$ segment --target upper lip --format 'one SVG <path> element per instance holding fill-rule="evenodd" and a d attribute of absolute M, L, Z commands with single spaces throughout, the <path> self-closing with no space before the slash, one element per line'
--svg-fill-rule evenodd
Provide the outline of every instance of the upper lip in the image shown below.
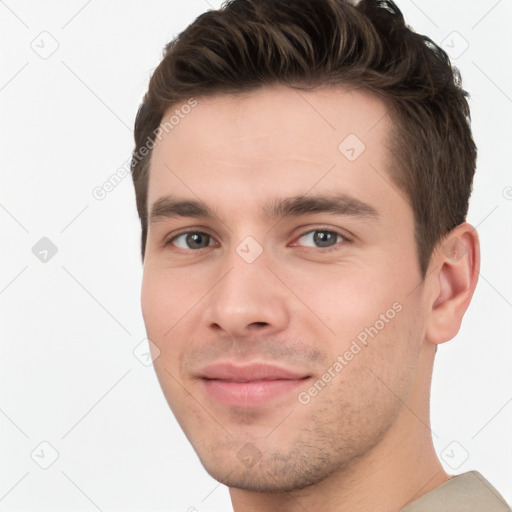
<path fill-rule="evenodd" d="M 308 374 L 292 371 L 282 367 L 275 365 L 260 363 L 253 363 L 245 365 L 237 365 L 230 363 L 215 363 L 207 366 L 200 373 L 200 378 L 212 379 L 235 382 L 246 382 L 268 380 L 295 380 L 307 378 Z"/>

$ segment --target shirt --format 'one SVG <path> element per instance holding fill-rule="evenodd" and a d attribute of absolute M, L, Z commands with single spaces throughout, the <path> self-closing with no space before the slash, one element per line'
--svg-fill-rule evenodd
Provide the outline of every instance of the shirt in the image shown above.
<path fill-rule="evenodd" d="M 512 512 L 510 507 L 494 487 L 477 471 L 471 471 L 454 476 L 447 481 L 415 500 L 399 512 Z"/>

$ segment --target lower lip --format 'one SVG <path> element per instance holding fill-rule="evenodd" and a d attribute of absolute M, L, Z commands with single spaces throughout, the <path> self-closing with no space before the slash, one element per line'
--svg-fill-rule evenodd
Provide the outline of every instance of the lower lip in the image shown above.
<path fill-rule="evenodd" d="M 206 390 L 210 395 L 218 401 L 227 406 L 238 407 L 253 407 L 262 405 L 282 395 L 288 394 L 305 383 L 308 378 L 295 380 L 295 379 L 270 380 L 254 382 L 234 382 L 218 380 L 203 379 Z"/>

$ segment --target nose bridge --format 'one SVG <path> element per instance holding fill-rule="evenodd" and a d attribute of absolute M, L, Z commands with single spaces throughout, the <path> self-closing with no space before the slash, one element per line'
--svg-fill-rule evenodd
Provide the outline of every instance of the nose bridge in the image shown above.
<path fill-rule="evenodd" d="M 206 317 L 209 326 L 220 328 L 232 335 L 241 335 L 246 334 L 257 325 L 269 329 L 283 329 L 288 323 L 288 314 L 285 294 L 283 289 L 267 267 L 271 265 L 270 256 L 258 242 L 252 237 L 246 237 L 224 257 L 219 274 L 219 279 L 209 295 Z"/>

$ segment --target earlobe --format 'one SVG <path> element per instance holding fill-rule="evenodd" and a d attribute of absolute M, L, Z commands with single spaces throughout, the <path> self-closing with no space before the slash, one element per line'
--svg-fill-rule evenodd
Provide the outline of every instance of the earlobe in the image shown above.
<path fill-rule="evenodd" d="M 433 268 L 429 277 L 433 290 L 435 290 L 431 308 L 429 312 L 426 331 L 426 339 L 432 343 L 439 344 L 452 339 L 459 331 L 463 316 L 468 307 L 477 284 L 480 265 L 480 251 L 478 234 L 475 228 L 465 221 L 446 235 L 435 250 L 432 264 Z"/>

